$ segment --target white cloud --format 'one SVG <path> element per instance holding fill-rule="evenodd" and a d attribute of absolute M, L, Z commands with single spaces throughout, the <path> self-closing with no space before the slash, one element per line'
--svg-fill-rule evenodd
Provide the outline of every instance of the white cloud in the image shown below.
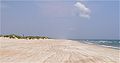
<path fill-rule="evenodd" d="M 90 13 L 91 13 L 90 9 L 85 6 L 85 5 L 80 2 L 77 2 L 73 5 L 78 9 L 80 17 L 89 18 L 90 18 Z"/>

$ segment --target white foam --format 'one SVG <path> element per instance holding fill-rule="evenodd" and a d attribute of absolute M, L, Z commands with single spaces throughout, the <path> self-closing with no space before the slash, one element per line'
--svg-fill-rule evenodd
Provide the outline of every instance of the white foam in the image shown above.
<path fill-rule="evenodd" d="M 109 48 L 120 49 L 120 47 L 115 47 L 111 46 L 101 45 L 101 46 Z"/>

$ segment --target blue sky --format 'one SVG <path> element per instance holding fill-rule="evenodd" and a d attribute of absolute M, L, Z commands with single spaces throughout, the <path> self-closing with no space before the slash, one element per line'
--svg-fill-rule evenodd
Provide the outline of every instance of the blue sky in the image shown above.
<path fill-rule="evenodd" d="M 35 35 L 46 36 L 54 38 L 58 38 L 71 39 L 69 38 L 76 39 L 120 39 L 119 34 L 120 36 L 119 27 L 120 22 L 119 17 L 119 1 L 117 0 L 97 1 L 99 0 L 86 1 L 82 0 L 42 0 L 38 1 L 38 0 L 31 1 L 25 0 L 19 1 L 11 0 L 2 0 L 0 4 L 1 4 L 1 17 L 1 34 L 15 34 L 22 35 L 20 34 L 29 35 Z"/>

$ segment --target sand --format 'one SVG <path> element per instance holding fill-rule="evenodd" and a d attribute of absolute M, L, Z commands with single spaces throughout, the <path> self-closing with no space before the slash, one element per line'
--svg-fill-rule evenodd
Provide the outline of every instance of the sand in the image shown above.
<path fill-rule="evenodd" d="M 120 50 L 119 50 L 108 48 L 103 47 L 90 44 L 86 44 L 80 43 L 76 41 L 68 40 L 49 39 L 32 40 L 18 39 L 14 39 L 0 38 L 0 63 L 118 63 L 120 62 L 119 58 L 120 60 Z"/>

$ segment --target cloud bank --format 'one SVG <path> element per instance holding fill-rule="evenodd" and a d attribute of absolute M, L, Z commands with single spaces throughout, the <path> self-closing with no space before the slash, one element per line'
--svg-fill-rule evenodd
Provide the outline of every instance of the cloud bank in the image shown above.
<path fill-rule="evenodd" d="M 86 18 L 90 18 L 90 16 L 91 10 L 85 6 L 85 5 L 80 2 L 77 2 L 73 5 L 78 9 L 79 13 L 79 16 L 82 17 Z"/>

